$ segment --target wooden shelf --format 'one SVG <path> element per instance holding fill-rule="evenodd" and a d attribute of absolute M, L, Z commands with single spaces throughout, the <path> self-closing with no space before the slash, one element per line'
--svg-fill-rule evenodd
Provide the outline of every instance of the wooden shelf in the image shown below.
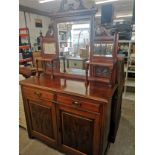
<path fill-rule="evenodd" d="M 123 98 L 126 99 L 134 101 L 135 99 L 135 92 L 131 92 L 128 90 L 133 89 L 135 88 L 135 78 L 130 78 L 129 75 L 130 73 L 135 74 L 135 70 L 133 69 L 135 69 L 135 65 L 131 65 L 130 62 L 129 63 L 131 57 L 129 56 L 131 56 L 132 44 L 136 43 L 135 42 L 134 40 L 119 40 L 120 45 L 121 43 L 127 43 L 128 45 L 128 53 L 127 64 L 124 65 L 124 71 L 126 74 L 125 80 L 124 91 Z"/>
<path fill-rule="evenodd" d="M 29 49 L 31 47 L 29 45 L 25 45 L 23 46 L 19 46 L 20 49 Z"/>
<path fill-rule="evenodd" d="M 90 65 L 105 66 L 112 68 L 113 66 L 113 64 L 107 63 L 103 62 L 105 63 L 92 62 L 87 61 L 86 63 Z"/>
<path fill-rule="evenodd" d="M 32 57 L 28 58 L 22 59 L 19 60 L 20 63 L 25 62 L 32 61 Z"/>
<path fill-rule="evenodd" d="M 105 83 L 109 84 L 110 82 L 110 80 L 106 78 L 101 77 L 103 78 L 95 77 L 88 77 L 88 80 L 91 81 L 96 81 Z"/>
<path fill-rule="evenodd" d="M 28 37 L 30 35 L 28 34 L 19 34 L 20 37 Z"/>
<path fill-rule="evenodd" d="M 20 31 L 28 30 L 28 28 L 19 28 Z"/>

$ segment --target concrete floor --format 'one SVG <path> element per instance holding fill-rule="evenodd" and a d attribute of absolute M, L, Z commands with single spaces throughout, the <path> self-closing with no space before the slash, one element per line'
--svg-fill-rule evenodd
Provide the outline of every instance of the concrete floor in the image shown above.
<path fill-rule="evenodd" d="M 120 125 L 118 130 L 116 140 L 114 144 L 111 144 L 110 148 L 107 155 L 134 155 L 135 153 L 135 131 L 134 133 L 135 127 L 135 106 L 134 101 L 124 100 L 123 99 L 122 110 L 122 116 L 120 121 Z M 27 132 L 25 129 L 21 128 L 20 127 L 19 138 L 19 143 L 20 141 L 19 149 L 20 155 L 65 155 L 49 147 L 41 142 L 37 140 L 32 140 L 28 138 Z"/>

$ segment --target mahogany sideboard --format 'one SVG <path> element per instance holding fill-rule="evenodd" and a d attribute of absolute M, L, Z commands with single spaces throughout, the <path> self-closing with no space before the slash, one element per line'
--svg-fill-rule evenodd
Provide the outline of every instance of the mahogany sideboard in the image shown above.
<path fill-rule="evenodd" d="M 76 10 L 64 10 L 64 1 L 62 1 L 60 11 L 50 16 L 53 21 L 53 35 L 50 37 L 42 37 L 41 42 L 41 58 L 36 58 L 37 72 L 37 76 L 31 77 L 24 80 L 20 81 L 22 93 L 27 126 L 28 134 L 30 138 L 36 138 L 42 141 L 48 145 L 68 155 L 105 155 L 109 147 L 110 142 L 114 142 L 119 124 L 121 113 L 122 94 L 123 90 L 124 76 L 123 61 L 118 59 L 117 54 L 118 36 L 117 32 L 114 36 L 106 36 L 95 37 L 95 16 L 97 9 L 93 6 L 89 9 L 83 7 L 81 0 L 79 6 Z M 86 75 L 67 74 L 64 66 L 64 73 L 60 72 L 60 60 L 58 25 L 60 23 L 71 22 L 75 22 L 79 21 L 89 22 L 90 28 L 89 32 L 90 34 L 89 56 L 88 58 L 89 62 L 86 68 Z M 95 47 L 98 43 L 110 48 L 110 58 L 108 53 L 97 55 Z M 40 76 L 38 61 L 44 62 L 43 68 L 43 72 Z M 75 64 L 71 67 L 78 67 Z M 46 75 L 49 71 L 50 75 Z"/>
<path fill-rule="evenodd" d="M 113 87 L 103 86 L 103 84 L 98 82 L 92 82 L 86 87 L 84 79 L 80 81 L 74 80 L 64 79 L 60 77 L 53 78 L 52 80 L 50 76 L 42 74 L 39 79 L 36 76 L 28 78 L 20 82 L 22 93 L 27 126 L 28 134 L 30 138 L 36 138 L 42 141 L 48 145 L 56 149 L 69 155 L 105 155 L 110 142 L 114 141 L 119 122 L 120 115 L 121 111 L 121 102 L 117 100 L 121 97 L 122 92 L 120 92 L 119 84 L 115 84 Z"/>

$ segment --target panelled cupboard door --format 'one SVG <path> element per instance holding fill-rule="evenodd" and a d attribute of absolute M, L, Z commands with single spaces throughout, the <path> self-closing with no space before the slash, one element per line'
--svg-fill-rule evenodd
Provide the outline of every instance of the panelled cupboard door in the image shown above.
<path fill-rule="evenodd" d="M 58 103 L 57 106 L 57 114 L 59 130 L 59 142 L 60 148 L 69 154 L 74 155 L 98 155 L 99 149 L 99 136 L 100 138 L 99 131 L 99 114 L 95 114 L 83 111 L 81 111 L 78 109 L 65 106 Z"/>
<path fill-rule="evenodd" d="M 25 103 L 26 108 L 27 118 L 28 124 L 27 122 L 29 133 L 29 135 L 32 137 L 36 137 L 39 139 L 44 141 L 48 144 L 54 146 L 56 146 L 57 132 L 56 126 L 55 109 L 54 105 L 49 101 L 35 101 L 27 99 L 26 100 L 26 105 Z"/>

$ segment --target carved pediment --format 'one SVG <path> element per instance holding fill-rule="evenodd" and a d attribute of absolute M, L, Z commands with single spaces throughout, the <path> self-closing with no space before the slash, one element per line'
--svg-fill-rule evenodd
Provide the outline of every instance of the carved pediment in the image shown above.
<path fill-rule="evenodd" d="M 69 11 L 74 10 L 78 10 L 89 9 L 94 8 L 95 4 L 93 0 L 62 0 L 60 4 L 60 7 L 59 12 Z"/>

